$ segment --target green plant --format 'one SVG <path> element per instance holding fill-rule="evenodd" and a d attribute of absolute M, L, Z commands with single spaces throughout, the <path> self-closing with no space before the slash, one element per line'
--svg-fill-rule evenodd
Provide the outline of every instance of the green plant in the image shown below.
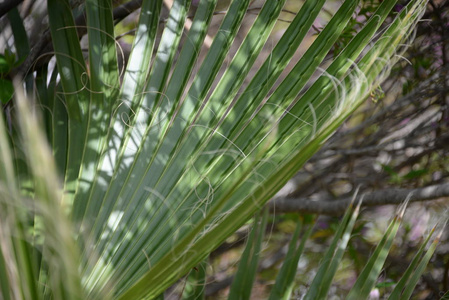
<path fill-rule="evenodd" d="M 180 42 L 191 0 L 174 0 L 156 51 L 153 56 L 158 29 L 163 23 L 159 17 L 163 1 L 143 0 L 132 51 L 122 79 L 118 68 L 112 2 L 105 0 L 86 0 L 85 6 L 89 47 L 87 64 L 83 57 L 71 8 L 66 0 L 48 0 L 49 23 L 57 64 L 47 85 L 48 65 L 36 70 L 35 82 L 37 107 L 41 107 L 46 136 L 40 132 L 38 122 L 28 110 L 20 88 L 16 85 L 17 110 L 11 116 L 20 128 L 12 128 L 9 138 L 2 119 L 1 137 L 2 245 L 0 256 L 1 291 L 4 299 L 84 299 L 88 298 L 153 299 L 206 258 L 211 251 L 255 214 L 320 147 L 323 143 L 362 102 L 385 76 L 424 10 L 426 1 L 412 1 L 387 28 L 374 38 L 396 1 L 386 0 L 333 61 L 326 70 L 306 91 L 302 91 L 346 26 L 358 4 L 355 0 L 346 0 L 292 70 L 273 91 L 269 93 L 303 40 L 325 1 L 307 0 L 270 55 L 247 85 L 245 79 L 267 40 L 286 1 L 266 1 L 253 25 L 220 79 L 214 84 L 249 5 L 249 0 L 233 1 L 198 71 L 193 73 L 217 0 L 200 0 L 185 43 Z M 330 285 L 331 277 L 328 272 L 321 284 Z M 337 259 L 324 267 L 336 270 Z M 348 213 L 349 229 L 356 218 Z M 285 278 L 291 278 L 291 270 L 285 270 Z M 346 227 L 342 228 L 335 240 L 340 238 Z M 50 145 L 50 152 L 45 147 L 46 139 Z M 323 287 L 322 298 L 329 287 Z M 57 171 L 64 178 L 59 182 Z"/>

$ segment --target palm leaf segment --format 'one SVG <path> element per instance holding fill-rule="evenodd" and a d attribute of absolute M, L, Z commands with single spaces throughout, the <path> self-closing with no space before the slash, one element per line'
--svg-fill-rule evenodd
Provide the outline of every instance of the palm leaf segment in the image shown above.
<path fill-rule="evenodd" d="M 64 201 L 69 205 L 84 259 L 80 268 L 87 296 L 103 290 L 105 296 L 127 299 L 157 296 L 202 259 L 266 203 L 358 106 L 383 76 L 398 48 L 407 38 L 425 7 L 425 0 L 412 1 L 383 32 L 374 37 L 396 1 L 384 0 L 374 15 L 326 70 L 306 91 L 302 91 L 346 26 L 358 4 L 355 0 L 346 0 L 310 47 L 276 88 L 275 85 L 317 17 L 325 1 L 307 0 L 251 81 L 246 77 L 269 37 L 286 1 L 266 1 L 238 50 L 221 75 L 220 71 L 248 8 L 249 0 L 233 0 L 197 72 L 193 71 L 215 9 L 216 0 L 200 0 L 184 44 L 180 44 L 191 0 L 174 0 L 166 22 L 160 22 L 161 0 L 144 0 L 130 58 L 121 82 L 117 63 L 111 0 L 85 0 L 89 43 L 89 61 L 85 64 L 75 30 L 72 13 L 66 0 L 48 0 L 49 17 L 61 86 L 47 102 L 51 110 L 49 136 L 58 166 L 64 175 Z M 155 43 L 158 30 L 165 24 L 159 43 Z M 370 41 L 370 50 L 363 51 Z"/>

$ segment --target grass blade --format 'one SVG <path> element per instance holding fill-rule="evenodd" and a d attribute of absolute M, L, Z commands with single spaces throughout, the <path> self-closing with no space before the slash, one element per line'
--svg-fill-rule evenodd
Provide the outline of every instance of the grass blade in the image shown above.
<path fill-rule="evenodd" d="M 5 123 L 3 111 L 0 115 L 0 238 L 1 242 L 0 247 L 1 264 L 0 271 L 2 275 L 1 286 L 1 294 L 5 299 L 9 298 L 16 299 L 39 299 L 39 295 L 37 283 L 37 271 L 33 266 L 33 261 L 29 245 L 26 241 L 26 236 L 25 231 L 19 219 L 19 213 L 15 203 L 21 200 L 18 183 L 15 176 L 12 153 L 7 129 Z"/>
<path fill-rule="evenodd" d="M 84 299 L 80 276 L 78 272 L 79 255 L 77 251 L 77 247 L 71 235 L 71 225 L 60 204 L 62 196 L 62 189 L 59 185 L 55 166 L 50 150 L 45 142 L 46 140 L 40 128 L 37 118 L 33 116 L 18 85 L 16 89 L 17 93 L 16 101 L 20 117 L 20 129 L 24 142 L 24 148 L 31 174 L 34 180 L 34 191 L 36 222 L 40 223 L 45 234 L 45 242 L 41 245 L 34 245 L 43 247 L 42 254 L 45 269 L 39 270 L 42 276 L 44 270 L 49 270 L 45 277 L 33 282 L 39 284 L 42 289 L 50 291 L 52 297 L 60 299 Z M 24 225 L 29 221 L 21 219 L 20 224 Z M 31 299 L 38 299 L 42 296 L 32 295 Z M 33 275 L 37 270 L 25 272 Z M 32 285 L 26 289 L 32 291 Z M 33 262 L 33 266 L 40 265 Z"/>

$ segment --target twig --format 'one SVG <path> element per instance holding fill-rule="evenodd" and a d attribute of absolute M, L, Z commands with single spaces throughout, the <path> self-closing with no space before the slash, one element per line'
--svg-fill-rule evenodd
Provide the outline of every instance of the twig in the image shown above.
<path fill-rule="evenodd" d="M 385 189 L 363 194 L 359 197 L 363 197 L 363 206 L 369 207 L 390 204 L 400 204 L 409 196 L 411 201 L 415 202 L 419 201 L 432 200 L 444 197 L 449 197 L 449 183 L 444 183 L 442 184 L 429 186 L 421 188 L 411 189 L 403 189 L 397 188 Z M 313 201 L 306 198 L 276 198 L 271 201 L 269 205 L 272 212 L 280 213 L 295 212 L 300 212 L 321 214 L 328 215 L 340 215 L 346 210 L 351 201 L 352 197 L 345 198 L 334 200 L 326 199 L 322 199 L 318 201 Z"/>
<path fill-rule="evenodd" d="M 31 70 L 33 65 L 37 68 L 46 63 L 51 58 L 51 54 L 45 59 L 41 59 L 40 63 L 35 61 L 45 53 L 51 53 L 53 50 L 51 35 L 50 30 L 47 29 L 42 35 L 37 44 L 33 46 L 29 55 L 23 64 L 13 71 L 13 73 L 23 77 Z M 113 11 L 114 20 L 121 20 L 134 11 L 140 7 L 142 0 L 133 0 L 115 8 Z M 81 38 L 87 32 L 86 21 L 85 17 L 82 13 L 75 21 L 75 25 L 77 28 L 78 36 Z M 0 9 L 1 12 L 1 6 Z"/>
<path fill-rule="evenodd" d="M 12 9 L 18 6 L 24 0 L 7 0 L 0 3 L 0 18 L 6 14 Z"/>

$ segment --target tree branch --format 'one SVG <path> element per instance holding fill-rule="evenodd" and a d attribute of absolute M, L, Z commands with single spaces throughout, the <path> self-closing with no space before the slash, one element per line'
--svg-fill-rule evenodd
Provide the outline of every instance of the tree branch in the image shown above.
<path fill-rule="evenodd" d="M 443 184 L 435 185 L 414 189 L 386 189 L 363 194 L 358 197 L 359 199 L 363 197 L 363 201 L 362 205 L 368 207 L 390 204 L 401 204 L 408 196 L 412 202 L 430 200 L 445 197 L 449 197 L 449 183 L 445 183 Z M 349 197 L 335 200 L 325 199 L 315 201 L 305 198 L 275 198 L 269 203 L 271 211 L 276 213 L 299 212 L 311 213 L 329 215 L 339 215 L 344 213 L 353 198 Z"/>
<path fill-rule="evenodd" d="M 10 11 L 12 9 L 15 7 L 16 7 L 24 0 L 6 0 L 0 3 L 0 18 Z"/>
<path fill-rule="evenodd" d="M 143 0 L 133 0 L 128 2 L 127 2 L 115 8 L 114 8 L 113 12 L 114 18 L 115 23 L 117 23 L 124 19 L 126 17 L 132 12 L 136 10 L 141 7 L 142 1 Z"/>
<path fill-rule="evenodd" d="M 52 53 L 53 48 L 50 30 L 46 29 L 42 34 L 42 36 L 37 44 L 33 46 L 29 55 L 23 64 L 14 70 L 13 74 L 20 74 L 20 76 L 24 76 L 31 70 L 33 65 L 37 68 L 49 61 L 52 55 L 50 55 L 44 59 L 42 57 L 40 62 L 37 62 L 37 59 L 45 53 Z M 113 9 L 113 16 L 115 23 L 123 19 L 131 13 L 139 8 L 142 4 L 142 0 L 132 0 L 121 5 Z M 87 32 L 86 21 L 85 17 L 83 14 L 76 18 L 75 23 L 76 28 L 77 26 L 78 36 L 81 38 Z"/>

